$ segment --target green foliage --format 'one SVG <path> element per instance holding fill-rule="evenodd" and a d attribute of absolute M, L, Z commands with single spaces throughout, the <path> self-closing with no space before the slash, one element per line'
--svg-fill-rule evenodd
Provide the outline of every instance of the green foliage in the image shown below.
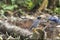
<path fill-rule="evenodd" d="M 15 4 L 15 1 L 17 0 L 11 0 L 12 4 Z"/>
<path fill-rule="evenodd" d="M 40 4 L 42 0 L 16 0 L 17 4 L 21 5 L 19 6 L 24 6 L 25 7 L 29 10 L 32 10 L 36 5 Z"/>
<path fill-rule="evenodd" d="M 13 9 L 14 6 L 14 5 L 19 4 L 19 5 L 24 7 L 28 9 L 28 10 L 32 10 L 35 6 L 42 3 L 42 0 L 10 0 L 12 5 L 13 5 L 13 6 L 9 5 L 6 7 L 5 8 L 6 5 L 3 6 L 5 10 L 6 9 L 10 9 L 10 10 Z M 6 1 L 7 1 L 8 0 L 6 0 Z M 11 7 L 11 8 L 10 8 L 10 7 Z"/>
<path fill-rule="evenodd" d="M 55 7 L 54 12 L 60 14 L 60 8 L 56 8 Z"/>
<path fill-rule="evenodd" d="M 26 13 L 21 9 L 19 9 L 20 14 L 24 15 Z"/>
<path fill-rule="evenodd" d="M 27 0 L 26 2 L 25 0 L 25 3 L 27 7 L 27 9 L 31 10 L 34 6 L 33 2 L 31 0 Z"/>
<path fill-rule="evenodd" d="M 31 9 L 35 6 L 34 5 L 32 1 L 33 0 L 15 0 L 17 1 L 17 5 L 18 4 L 21 6 L 23 6 L 30 10 Z"/>
<path fill-rule="evenodd" d="M 19 7 L 15 4 L 13 3 L 16 1 L 12 1 L 12 4 L 14 5 L 9 4 L 11 5 L 4 4 L 3 2 L 0 2 L 0 8 L 2 8 L 4 10 L 9 10 L 13 11 L 15 7 L 16 8 L 17 8 Z"/>
<path fill-rule="evenodd" d="M 4 5 L 1 7 L 5 10 L 9 10 L 13 11 L 14 8 L 17 8 L 17 5 Z"/>
<path fill-rule="evenodd" d="M 0 10 L 0 14 L 4 15 L 2 14 L 4 14 L 4 10 Z"/>

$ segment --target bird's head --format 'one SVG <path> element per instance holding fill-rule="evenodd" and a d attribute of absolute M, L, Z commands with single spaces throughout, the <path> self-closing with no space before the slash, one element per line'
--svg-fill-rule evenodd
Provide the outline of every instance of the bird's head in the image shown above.
<path fill-rule="evenodd" d="M 39 17 L 38 15 L 37 19 L 41 19 L 40 15 Z"/>

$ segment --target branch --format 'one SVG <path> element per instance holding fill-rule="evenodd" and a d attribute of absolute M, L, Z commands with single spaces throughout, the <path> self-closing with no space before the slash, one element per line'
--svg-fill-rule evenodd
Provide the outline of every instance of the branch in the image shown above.
<path fill-rule="evenodd" d="M 20 35 L 24 36 L 28 36 L 33 34 L 33 33 L 26 29 L 23 29 L 14 25 L 12 25 L 6 22 L 0 20 L 0 32 L 2 29 L 2 31 L 11 33 L 12 32 L 13 32 Z"/>

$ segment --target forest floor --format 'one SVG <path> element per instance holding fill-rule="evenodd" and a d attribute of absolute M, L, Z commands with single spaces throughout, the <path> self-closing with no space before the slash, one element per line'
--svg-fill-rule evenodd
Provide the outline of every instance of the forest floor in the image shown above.
<path fill-rule="evenodd" d="M 23 7 L 17 7 L 17 8 L 14 8 L 14 6 L 16 7 L 16 5 L 14 5 L 12 6 L 11 4 L 10 7 L 6 7 L 6 5 L 4 5 L 5 7 L 2 8 L 0 8 L 0 40 L 30 40 L 30 39 L 34 39 L 34 40 L 42 40 L 45 39 L 45 40 L 55 40 L 60 38 L 60 14 L 55 13 L 54 10 L 51 10 L 51 9 L 47 9 L 48 8 L 44 9 L 42 11 L 40 11 L 37 8 L 35 8 L 32 10 L 30 11 L 23 8 Z M 36 23 L 39 25 L 36 28 L 33 28 L 30 30 L 31 27 L 33 24 L 36 24 Z M 54 19 L 53 21 L 50 20 L 49 17 L 51 17 L 51 16 L 53 17 L 54 16 L 56 18 L 56 20 L 53 18 L 52 19 Z M 37 20 L 36 20 L 39 16 L 41 19 L 39 21 L 40 21 L 40 23 L 38 23 L 36 22 Z M 5 7 L 6 7 L 7 9 L 12 8 L 12 10 L 5 10 Z M 58 21 L 57 22 L 55 22 L 58 19 Z M 14 10 L 12 11 L 12 10 Z M 14 9 L 13 8 L 14 8 Z M 36 20 L 36 21 L 35 20 Z"/>

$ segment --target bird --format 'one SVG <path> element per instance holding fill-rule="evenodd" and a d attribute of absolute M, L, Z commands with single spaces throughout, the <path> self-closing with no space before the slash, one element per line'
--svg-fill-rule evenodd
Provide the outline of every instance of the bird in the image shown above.
<path fill-rule="evenodd" d="M 51 22 L 52 21 L 56 23 L 60 24 L 60 18 L 57 17 L 59 16 L 51 16 L 48 18 Z"/>
<path fill-rule="evenodd" d="M 29 30 L 33 30 L 31 29 L 34 28 L 38 27 L 38 24 L 40 24 L 40 21 L 41 17 L 37 17 L 37 19 L 33 21 L 33 22 Z"/>
<path fill-rule="evenodd" d="M 60 24 L 60 19 L 58 19 L 58 24 Z"/>
<path fill-rule="evenodd" d="M 53 21 L 57 23 L 58 23 L 58 19 L 60 19 L 56 16 L 50 16 L 48 19 L 51 21 Z"/>

